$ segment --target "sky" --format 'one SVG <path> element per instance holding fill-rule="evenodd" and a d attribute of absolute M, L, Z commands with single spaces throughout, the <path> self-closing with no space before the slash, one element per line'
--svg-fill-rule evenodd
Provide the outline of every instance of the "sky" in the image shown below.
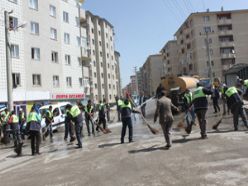
<path fill-rule="evenodd" d="M 130 76 L 134 74 L 134 67 L 142 67 L 148 56 L 159 52 L 168 40 L 174 39 L 174 34 L 191 12 L 201 12 L 206 11 L 207 7 L 211 11 L 221 10 L 222 5 L 224 10 L 243 9 L 248 9 L 248 0 L 86 0 L 83 6 L 84 9 L 88 10 L 97 15 L 106 19 L 114 26 L 115 34 L 115 48 L 121 55 L 120 62 L 122 87 L 126 86 L 130 81 Z"/>

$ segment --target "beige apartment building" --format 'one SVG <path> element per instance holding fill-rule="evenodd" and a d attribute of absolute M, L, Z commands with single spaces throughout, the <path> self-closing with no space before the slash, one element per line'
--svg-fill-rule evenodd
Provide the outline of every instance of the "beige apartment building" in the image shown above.
<path fill-rule="evenodd" d="M 155 95 L 156 91 L 157 88 L 161 80 L 161 77 L 164 76 L 164 64 L 163 60 L 164 56 L 161 54 L 157 54 L 153 55 L 150 55 L 147 59 L 145 63 L 143 65 L 141 69 L 142 79 L 142 85 L 145 95 L 150 96 L 148 95 L 152 96 Z"/>
<path fill-rule="evenodd" d="M 189 75 L 199 75 L 203 77 L 210 77 L 210 72 L 212 68 L 212 77 L 223 77 L 223 73 L 233 65 L 239 63 L 248 63 L 248 26 L 247 22 L 248 18 L 248 10 L 236 10 L 228 11 L 220 10 L 222 11 L 209 12 L 211 11 L 197 13 L 193 13 L 188 17 L 175 34 L 178 46 L 178 51 L 179 73 Z"/>
<path fill-rule="evenodd" d="M 161 50 L 160 53 L 163 54 L 163 58 L 164 64 L 163 66 L 164 76 L 171 75 L 179 75 L 179 70 L 180 66 L 178 62 L 178 48 L 177 41 L 175 40 L 169 40 Z"/>
<path fill-rule="evenodd" d="M 88 40 L 87 44 L 90 49 L 90 53 L 91 61 L 90 70 L 91 97 L 95 102 L 99 102 L 101 100 L 105 98 L 109 103 L 115 102 L 115 96 L 117 96 L 120 91 L 119 89 L 120 77 L 118 73 L 119 71 L 119 56 L 115 54 L 114 37 L 114 28 L 110 22 L 105 19 L 91 13 L 92 12 L 86 11 L 87 26 L 86 24 Z"/>

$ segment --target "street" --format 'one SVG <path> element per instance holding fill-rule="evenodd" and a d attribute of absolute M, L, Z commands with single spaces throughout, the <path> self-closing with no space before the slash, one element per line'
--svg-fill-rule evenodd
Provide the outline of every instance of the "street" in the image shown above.
<path fill-rule="evenodd" d="M 150 186 L 175 185 L 187 185 L 191 186 L 196 185 L 247 185 L 248 177 L 248 166 L 246 163 L 248 156 L 247 145 L 248 135 L 241 123 L 238 133 L 233 131 L 232 119 L 231 115 L 227 116 L 219 127 L 219 131 L 214 131 L 211 128 L 221 116 L 212 114 L 212 108 L 208 112 L 208 139 L 201 141 L 198 126 L 194 126 L 191 136 L 185 136 L 185 131 L 176 129 L 179 117 L 175 117 L 174 128 L 172 133 L 173 143 L 172 147 L 169 151 L 164 149 L 165 144 L 163 135 L 159 124 L 152 125 L 160 130 L 159 135 L 152 135 L 136 114 L 136 121 L 133 122 L 134 128 L 134 142 L 130 143 L 120 144 L 120 137 L 121 123 L 112 123 L 109 126 L 113 133 L 105 135 L 101 133 L 96 137 L 83 137 L 83 150 L 75 149 L 75 146 L 66 144 L 63 139 L 63 131 L 61 128 L 54 136 L 54 142 L 50 143 L 49 138 L 42 144 L 41 155 L 37 156 L 31 156 L 30 142 L 26 140 L 23 152 L 23 156 L 17 158 L 12 148 L 0 145 L 0 184 L 4 186 L 27 186 L 31 185 L 44 186 L 79 186 L 83 185 L 102 186 L 137 186 L 146 185 Z M 84 134 L 86 135 L 85 127 L 84 125 Z M 129 140 L 126 135 L 126 142 Z"/>

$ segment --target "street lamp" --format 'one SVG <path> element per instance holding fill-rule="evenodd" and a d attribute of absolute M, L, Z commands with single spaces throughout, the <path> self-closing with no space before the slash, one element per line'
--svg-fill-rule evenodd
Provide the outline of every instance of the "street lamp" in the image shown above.
<path fill-rule="evenodd" d="M 13 10 L 9 11 L 11 12 L 5 11 L 4 11 L 5 29 L 5 38 L 6 56 L 6 62 L 7 86 L 7 94 L 8 108 L 9 110 L 13 110 L 13 90 L 12 73 L 12 63 L 10 60 L 10 52 L 9 35 L 9 31 L 15 31 L 19 29 L 17 28 L 24 28 L 26 24 L 27 23 L 24 23 L 15 27 L 9 26 L 9 15 L 13 13 Z"/>

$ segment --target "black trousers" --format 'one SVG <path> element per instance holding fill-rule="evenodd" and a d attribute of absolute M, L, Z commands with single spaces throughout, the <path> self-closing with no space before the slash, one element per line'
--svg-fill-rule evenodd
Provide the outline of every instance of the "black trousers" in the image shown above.
<path fill-rule="evenodd" d="M 31 147 L 32 155 L 35 153 L 39 153 L 39 148 L 41 139 L 40 132 L 38 131 L 32 131 L 31 129 L 30 133 L 31 143 Z"/>
<path fill-rule="evenodd" d="M 92 134 L 95 135 L 94 124 L 92 120 L 88 118 L 85 118 L 86 125 L 88 133 L 89 136 L 91 134 L 90 129 L 90 122 L 92 126 Z"/>
<path fill-rule="evenodd" d="M 106 129 L 106 119 L 104 118 L 99 118 L 99 122 L 98 123 L 99 125 L 103 124 L 103 128 Z M 99 129 L 98 125 L 96 128 L 97 132 Z"/>
<path fill-rule="evenodd" d="M 213 105 L 215 112 L 220 112 L 220 107 L 219 106 L 218 99 L 214 98 L 213 99 Z"/>
<path fill-rule="evenodd" d="M 206 120 L 206 116 L 207 110 L 203 109 L 204 110 L 196 110 L 195 112 L 198 119 L 201 132 L 201 136 L 203 137 L 207 136 L 206 129 L 206 122 L 207 124 Z"/>
<path fill-rule="evenodd" d="M 68 134 L 69 134 L 71 139 L 72 138 L 74 137 L 74 127 L 72 123 L 70 122 L 65 122 L 65 134 L 64 139 L 67 139 L 68 138 Z"/>
<path fill-rule="evenodd" d="M 129 141 L 132 141 L 133 139 L 133 130 L 132 121 L 131 117 L 127 117 L 129 118 L 122 118 L 122 127 L 121 138 L 121 142 L 124 142 L 124 140 L 126 132 L 126 128 L 128 127 L 129 131 Z"/>
<path fill-rule="evenodd" d="M 81 147 L 82 147 L 82 123 L 75 123 L 75 127 L 76 137 L 78 142 L 78 146 Z"/>
<path fill-rule="evenodd" d="M 238 130 L 238 123 L 239 117 L 240 115 L 243 121 L 245 126 L 248 127 L 247 122 L 247 120 L 246 115 L 242 106 L 242 103 L 238 103 L 234 105 L 233 105 L 231 109 L 232 115 L 233 113 L 233 117 L 234 129 L 237 130 Z"/>

